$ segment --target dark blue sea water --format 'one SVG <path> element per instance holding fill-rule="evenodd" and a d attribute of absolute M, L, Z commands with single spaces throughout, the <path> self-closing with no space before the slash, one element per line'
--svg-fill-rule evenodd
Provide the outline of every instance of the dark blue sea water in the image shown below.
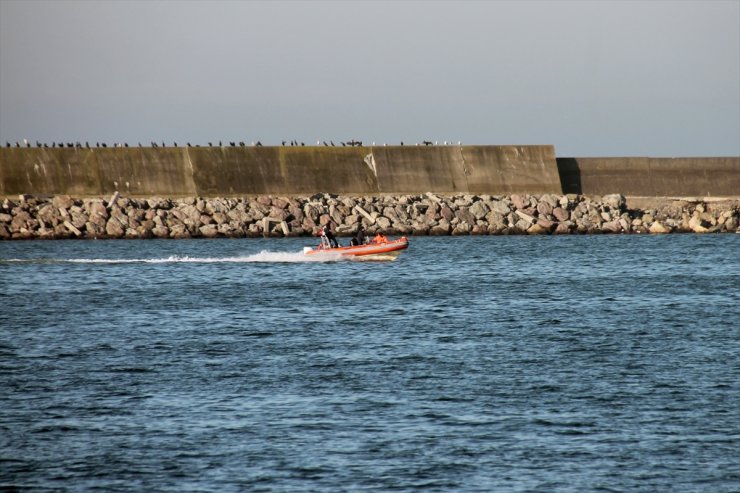
<path fill-rule="evenodd" d="M 396 262 L 306 262 L 299 251 L 313 239 L 232 240 L 3 242 L 0 251 L 0 491 L 262 491 L 731 492 L 740 490 L 740 235 L 712 235 L 411 238 L 411 246 Z"/>

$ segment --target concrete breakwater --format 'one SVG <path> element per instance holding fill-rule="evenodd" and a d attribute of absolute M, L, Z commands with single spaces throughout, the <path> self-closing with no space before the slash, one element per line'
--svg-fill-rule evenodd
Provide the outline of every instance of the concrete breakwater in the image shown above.
<path fill-rule="evenodd" d="M 740 200 L 709 202 L 700 199 L 666 200 L 643 207 L 634 207 L 624 196 L 617 194 L 596 197 L 548 194 L 538 195 L 515 194 L 504 196 L 458 194 L 450 195 L 342 196 L 324 193 L 300 197 L 261 196 L 237 198 L 155 198 L 145 199 L 122 197 L 117 192 L 108 199 L 85 199 L 62 196 L 44 198 L 24 195 L 0 202 L 0 239 L 125 238 L 188 238 L 286 236 L 312 236 L 322 225 L 329 224 L 338 236 L 352 236 L 360 224 L 370 233 L 417 235 L 575 234 L 614 233 L 740 232 Z"/>

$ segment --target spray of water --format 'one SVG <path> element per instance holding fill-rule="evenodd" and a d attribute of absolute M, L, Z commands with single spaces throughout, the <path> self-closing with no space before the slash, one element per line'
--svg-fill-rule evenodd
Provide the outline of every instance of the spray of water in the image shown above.
<path fill-rule="evenodd" d="M 91 264 L 165 264 L 188 263 L 295 263 L 318 262 L 328 262 L 342 260 L 347 260 L 337 255 L 307 256 L 300 252 L 284 252 L 262 251 L 255 254 L 245 256 L 223 257 L 202 257 L 180 256 L 171 256 L 164 258 L 135 258 L 131 259 L 121 258 L 111 259 L 97 258 L 89 259 L 81 258 L 59 259 L 11 259 L 0 261 L 7 263 L 68 263 Z"/>

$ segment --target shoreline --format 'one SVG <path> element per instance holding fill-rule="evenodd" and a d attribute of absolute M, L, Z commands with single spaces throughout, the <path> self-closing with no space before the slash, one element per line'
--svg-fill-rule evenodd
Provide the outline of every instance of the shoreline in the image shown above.
<path fill-rule="evenodd" d="M 626 234 L 705 233 L 740 233 L 740 198 L 692 197 L 625 197 L 619 194 L 599 196 L 543 194 L 480 195 L 464 194 L 420 194 L 357 196 L 320 193 L 309 196 L 282 197 L 265 195 L 248 197 L 212 198 L 195 197 L 177 198 L 129 198 L 116 193 L 108 198 L 77 198 L 65 195 L 48 197 L 21 195 L 16 199 L 7 198 L 0 202 L 0 240 L 63 239 L 99 239 L 291 237 L 314 236 L 322 225 L 329 223 L 338 238 L 353 236 L 360 224 L 370 233 L 382 232 L 387 235 L 426 236 L 537 234 Z"/>

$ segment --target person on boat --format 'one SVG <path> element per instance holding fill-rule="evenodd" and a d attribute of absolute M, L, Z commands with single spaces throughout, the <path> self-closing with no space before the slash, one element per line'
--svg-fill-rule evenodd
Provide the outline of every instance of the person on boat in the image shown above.
<path fill-rule="evenodd" d="M 355 236 L 351 241 L 352 246 L 363 245 L 365 242 L 366 238 L 364 228 L 360 225 Z"/>
<path fill-rule="evenodd" d="M 374 236 L 373 242 L 378 244 L 383 243 L 387 243 L 388 241 L 386 237 L 380 232 L 378 232 L 375 237 Z"/>
<path fill-rule="evenodd" d="M 329 223 L 328 223 L 322 227 L 321 232 L 321 236 L 324 236 L 328 240 L 331 247 L 334 248 L 338 248 L 339 246 L 336 238 L 332 232 L 331 228 Z"/>

